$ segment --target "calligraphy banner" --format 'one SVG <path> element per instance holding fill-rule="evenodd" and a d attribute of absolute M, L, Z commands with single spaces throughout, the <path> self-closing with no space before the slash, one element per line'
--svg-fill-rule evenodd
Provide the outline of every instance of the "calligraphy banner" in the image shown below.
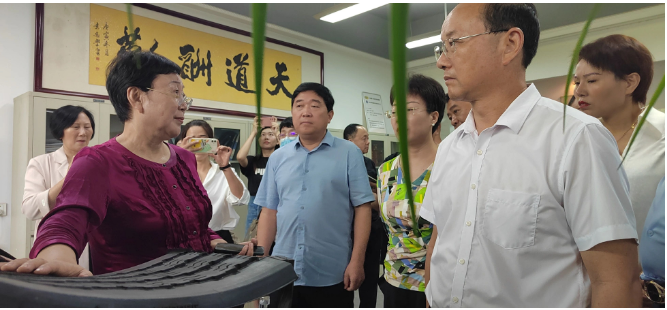
<path fill-rule="evenodd" d="M 126 12 L 90 3 L 90 27 L 89 84 L 105 86 L 107 66 L 118 52 L 126 50 L 151 50 L 170 59 L 181 66 L 185 93 L 190 97 L 208 100 L 250 105 L 255 105 L 254 72 L 252 65 L 252 45 L 247 43 L 199 31 L 137 15 L 133 16 L 133 29 L 129 29 Z M 301 56 L 266 48 L 264 55 L 263 91 L 262 102 L 263 107 L 284 110 L 291 110 L 291 93 L 302 81 Z M 133 32 L 137 39 L 132 43 L 131 36 Z"/>

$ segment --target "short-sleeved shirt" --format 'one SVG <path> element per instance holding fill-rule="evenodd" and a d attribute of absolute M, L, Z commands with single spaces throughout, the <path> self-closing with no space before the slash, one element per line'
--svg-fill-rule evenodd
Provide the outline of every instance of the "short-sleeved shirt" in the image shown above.
<path fill-rule="evenodd" d="M 344 273 L 351 257 L 352 243 L 351 236 L 354 214 L 354 208 L 374 200 L 365 169 L 362 152 L 351 142 L 333 137 L 328 131 L 320 145 L 310 151 L 303 147 L 298 139 L 276 150 L 269 159 L 265 173 L 254 203 L 277 211 L 277 230 L 274 249 L 272 255 L 286 257 L 294 260 L 295 271 L 299 277 L 294 285 L 319 287 L 337 284 L 344 280 Z"/>
<path fill-rule="evenodd" d="M 168 144 L 171 154 L 167 163 L 160 164 L 146 160 L 132 153 L 113 138 L 102 144 L 82 149 L 76 156 L 66 177 L 54 208 L 41 222 L 30 257 L 35 258 L 43 248 L 56 243 L 68 245 L 80 256 L 88 239 L 92 261 L 92 274 L 102 274 L 132 267 L 162 256 L 172 249 L 187 248 L 197 251 L 211 252 L 210 240 L 220 238 L 208 226 L 212 216 L 212 206 L 206 191 L 197 175 L 195 154 L 176 146 Z"/>
<path fill-rule="evenodd" d="M 430 281 L 425 293 L 432 307 L 590 307 L 591 287 L 580 253 L 604 242 L 621 239 L 637 239 L 634 216 L 628 192 L 628 180 L 621 164 L 615 139 L 600 121 L 568 106 L 567 117 L 563 128 L 563 104 L 543 97 L 532 84 L 510 104 L 494 125 L 478 134 L 472 110 L 463 124 L 448 136 L 439 146 L 428 188 L 420 212 L 421 216 L 435 224 L 438 234 L 430 262 Z"/>
<path fill-rule="evenodd" d="M 385 271 L 384 276 L 387 282 L 396 287 L 416 291 L 424 292 L 425 288 L 424 276 L 425 272 L 426 247 L 431 238 L 433 227 L 431 223 L 418 216 L 431 174 L 432 164 L 410 185 L 413 193 L 414 206 L 421 236 L 416 236 L 413 229 L 414 225 L 406 193 L 407 188 L 403 179 L 403 172 L 400 166 L 400 156 L 382 164 L 379 170 L 378 188 L 381 216 L 388 232 L 389 242 L 387 246 L 387 254 L 384 260 Z"/>
<path fill-rule="evenodd" d="M 256 196 L 257 192 L 262 180 L 268 160 L 268 158 L 263 156 L 259 157 L 251 156 L 247 156 L 248 163 L 246 167 L 241 167 L 241 172 L 247 177 L 248 181 L 248 189 L 251 196 Z"/>
<path fill-rule="evenodd" d="M 373 161 L 369 158 L 365 156 L 363 157 L 367 175 L 373 180 L 369 179 L 369 181 L 373 181 L 377 185 L 378 170 L 377 170 Z M 379 212 L 372 210 L 372 215 L 371 219 L 372 223 L 377 223 L 377 227 L 381 227 Z"/>
<path fill-rule="evenodd" d="M 654 199 L 646 220 L 639 247 L 639 255 L 643 271 L 641 278 L 645 280 L 651 280 L 664 283 L 665 279 L 665 178 L 663 178 L 658 185 Z"/>

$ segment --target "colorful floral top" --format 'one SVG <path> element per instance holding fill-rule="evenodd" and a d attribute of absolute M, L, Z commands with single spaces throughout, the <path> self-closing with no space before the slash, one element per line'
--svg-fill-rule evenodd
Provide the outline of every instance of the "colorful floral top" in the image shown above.
<path fill-rule="evenodd" d="M 385 271 L 384 277 L 388 283 L 396 287 L 410 290 L 424 292 L 426 286 L 424 281 L 426 253 L 426 246 L 430 240 L 434 225 L 416 215 L 422 237 L 414 236 L 413 225 L 401 168 L 399 167 L 400 155 L 395 158 L 384 163 L 380 166 L 377 186 L 379 195 L 381 216 L 388 232 L 389 242 L 384 263 Z M 412 184 L 412 188 L 415 206 L 415 212 L 418 214 L 423 201 L 433 165 L 432 163 Z"/>

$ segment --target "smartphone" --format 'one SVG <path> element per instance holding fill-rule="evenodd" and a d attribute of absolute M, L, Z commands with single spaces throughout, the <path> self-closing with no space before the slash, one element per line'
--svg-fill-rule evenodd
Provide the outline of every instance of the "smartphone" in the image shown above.
<path fill-rule="evenodd" d="M 268 116 L 263 116 L 262 119 L 261 127 L 263 128 L 266 127 L 271 127 L 272 125 L 272 120 L 271 122 L 272 117 Z"/>
<path fill-rule="evenodd" d="M 214 138 L 192 138 L 191 141 L 196 142 L 192 147 L 200 150 L 198 150 L 193 153 L 209 153 L 213 154 L 217 152 L 218 142 L 218 140 Z"/>
<path fill-rule="evenodd" d="M 218 243 L 220 244 L 217 244 L 214 250 L 215 253 L 238 255 L 240 251 L 244 248 L 244 245 L 240 244 Z M 259 246 L 254 248 L 253 256 L 263 256 L 264 254 L 264 248 Z"/>

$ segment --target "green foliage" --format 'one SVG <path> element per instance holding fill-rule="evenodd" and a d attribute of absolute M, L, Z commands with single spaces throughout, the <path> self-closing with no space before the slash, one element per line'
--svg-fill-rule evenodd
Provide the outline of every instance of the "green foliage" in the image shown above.
<path fill-rule="evenodd" d="M 568 102 L 569 88 L 570 88 L 574 70 L 578 61 L 578 57 L 585 38 L 588 32 L 591 22 L 593 21 L 599 10 L 601 5 L 599 4 L 594 4 L 594 5 L 583 28 L 577 43 L 575 46 L 567 76 L 566 83 L 564 98 L 563 119 L 563 130 L 565 130 L 566 109 Z"/>
<path fill-rule="evenodd" d="M 261 130 L 261 98 L 263 61 L 265 36 L 266 23 L 267 7 L 267 3 L 251 3 L 252 27 L 252 37 L 253 47 L 254 65 L 255 77 L 256 101 L 258 124 L 257 132 L 259 138 L 259 133 Z"/>
<path fill-rule="evenodd" d="M 407 90 L 407 79 L 406 81 L 407 69 L 406 52 L 407 30 L 408 4 L 402 3 L 391 4 L 390 11 L 390 52 L 392 63 L 394 87 L 393 87 L 399 133 L 399 148 L 400 152 L 403 181 L 406 185 L 408 189 L 406 192 L 409 204 L 414 233 L 416 237 L 421 237 L 414 205 L 414 200 L 411 183 L 408 148 L 407 143 L 407 110 L 406 106 Z"/>

